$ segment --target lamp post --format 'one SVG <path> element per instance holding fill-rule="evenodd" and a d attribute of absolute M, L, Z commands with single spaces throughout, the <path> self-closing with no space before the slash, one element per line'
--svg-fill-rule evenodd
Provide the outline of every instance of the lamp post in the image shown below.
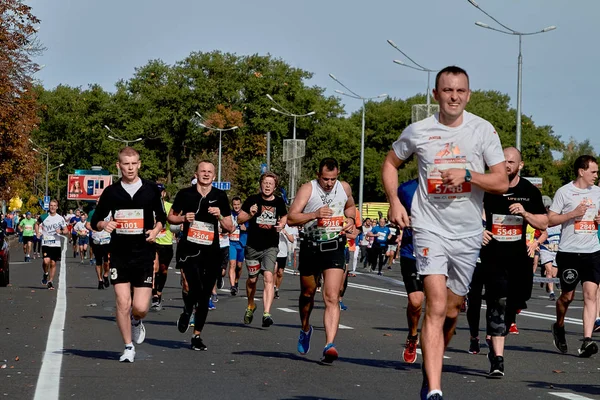
<path fill-rule="evenodd" d="M 104 125 L 105 129 L 106 129 L 113 135 L 108 135 L 108 138 L 112 140 L 120 142 L 125 144 L 126 147 L 129 147 L 129 143 L 134 143 L 143 140 L 143 138 L 139 137 L 135 139 L 131 140 L 124 139 L 118 136 L 106 125 Z"/>
<path fill-rule="evenodd" d="M 198 125 L 206 129 L 219 131 L 219 137 L 218 160 L 218 175 L 217 179 L 220 185 L 221 179 L 221 173 L 222 151 L 222 133 L 224 132 L 233 131 L 239 129 L 238 125 L 230 128 L 220 129 L 222 128 L 217 128 L 202 122 Z M 194 113 L 203 121 L 205 120 L 200 113 L 196 112 Z"/>
<path fill-rule="evenodd" d="M 438 72 L 437 70 L 433 70 L 425 67 L 421 65 L 415 61 L 400 49 L 393 41 L 388 39 L 387 42 L 394 48 L 398 51 L 405 57 L 413 63 L 414 65 L 407 64 L 400 60 L 393 60 L 393 62 L 401 66 L 413 69 L 419 71 L 427 73 L 427 88 L 426 92 L 427 104 L 427 115 L 430 115 L 431 96 L 430 81 L 430 77 L 432 72 Z"/>
<path fill-rule="evenodd" d="M 522 32 L 516 31 L 503 24 L 483 9 L 473 0 L 468 0 L 470 4 L 497 23 L 504 29 L 500 29 L 492 27 L 484 23 L 478 21 L 474 24 L 480 27 L 508 35 L 518 36 L 519 40 L 518 68 L 517 89 L 517 106 L 516 129 L 516 149 L 521 150 L 521 137 L 522 93 L 522 37 L 535 35 L 551 31 L 556 29 L 556 26 L 549 26 L 538 31 L 530 32 Z"/>
<path fill-rule="evenodd" d="M 37 144 L 31 139 L 29 137 L 28 141 L 35 146 L 36 146 L 40 149 L 32 148 L 32 150 L 42 155 L 46 155 L 46 170 L 45 189 L 45 196 L 48 196 L 48 191 L 49 169 L 49 152 L 46 148 L 42 150 L 42 147 Z"/>
<path fill-rule="evenodd" d="M 361 218 L 363 218 L 363 206 L 364 184 L 364 161 L 365 139 L 365 110 L 366 102 L 375 99 L 388 97 L 388 95 L 384 93 L 373 97 L 364 97 L 357 94 L 345 85 L 332 74 L 328 74 L 331 78 L 351 93 L 349 94 L 339 90 L 335 90 L 336 93 L 362 101 L 362 122 L 361 137 L 360 160 L 359 189 L 359 210 Z"/>

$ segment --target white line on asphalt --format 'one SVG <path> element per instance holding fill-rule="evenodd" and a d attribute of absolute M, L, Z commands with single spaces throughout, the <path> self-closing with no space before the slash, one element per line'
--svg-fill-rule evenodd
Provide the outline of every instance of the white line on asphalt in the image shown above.
<path fill-rule="evenodd" d="M 295 310 L 288 308 L 277 308 L 278 310 L 288 313 L 296 313 L 299 311 Z"/>
<path fill-rule="evenodd" d="M 63 240 L 63 247 L 61 253 L 61 258 L 59 274 L 56 304 L 48 334 L 46 349 L 43 356 L 41 368 L 35 391 L 34 400 L 53 400 L 59 398 L 59 389 L 61 377 L 61 370 L 63 350 L 63 335 L 67 305 L 66 292 L 66 257 L 67 241 L 64 236 L 59 235 Z"/>
<path fill-rule="evenodd" d="M 18 262 L 10 261 L 10 265 L 19 264 L 30 264 L 30 262 L 26 262 L 22 261 L 23 262 Z"/>
<path fill-rule="evenodd" d="M 572 309 L 583 309 L 583 306 L 569 306 L 570 311 Z M 557 307 L 554 305 L 547 305 L 546 308 L 551 308 L 555 309 Z"/>
<path fill-rule="evenodd" d="M 353 330 L 355 328 L 351 327 L 345 325 L 339 324 L 339 329 Z"/>
<path fill-rule="evenodd" d="M 571 400 L 592 400 L 591 398 L 571 393 L 550 392 L 549 392 L 550 395 L 552 395 L 566 399 Z"/>
<path fill-rule="evenodd" d="M 416 350 L 417 354 L 423 355 L 422 354 L 422 352 L 420 348 L 417 348 Z M 446 359 L 450 359 L 451 357 L 444 355 L 443 358 Z"/>

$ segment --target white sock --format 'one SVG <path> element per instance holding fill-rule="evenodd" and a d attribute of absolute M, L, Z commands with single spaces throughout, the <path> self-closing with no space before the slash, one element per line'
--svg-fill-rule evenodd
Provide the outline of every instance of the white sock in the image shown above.
<path fill-rule="evenodd" d="M 440 394 L 438 395 L 442 396 L 442 391 L 440 390 L 433 390 L 428 393 L 426 398 L 428 399 L 435 394 Z"/>
<path fill-rule="evenodd" d="M 132 342 L 128 344 L 125 344 L 125 348 L 129 348 L 134 349 L 134 346 Z"/>

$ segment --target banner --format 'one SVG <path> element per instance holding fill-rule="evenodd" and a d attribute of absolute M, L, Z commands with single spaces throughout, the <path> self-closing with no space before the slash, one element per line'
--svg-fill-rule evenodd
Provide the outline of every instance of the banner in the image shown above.
<path fill-rule="evenodd" d="M 111 184 L 112 184 L 112 175 L 68 175 L 67 198 L 69 200 L 85 200 L 90 201 L 97 200 L 100 196 L 105 188 Z"/>
<path fill-rule="evenodd" d="M 528 180 L 529 181 L 535 186 L 539 189 L 541 189 L 543 184 L 543 179 L 540 177 L 523 177 L 523 178 Z"/>

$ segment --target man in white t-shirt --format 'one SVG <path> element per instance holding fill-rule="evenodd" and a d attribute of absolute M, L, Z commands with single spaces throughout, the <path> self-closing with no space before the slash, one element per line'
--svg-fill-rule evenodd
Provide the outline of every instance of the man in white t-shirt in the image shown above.
<path fill-rule="evenodd" d="M 291 227 L 286 224 L 284 228 L 279 233 L 279 241 L 275 275 L 275 287 L 274 289 L 275 293 L 274 298 L 279 300 L 279 291 L 283 278 L 286 265 L 287 267 L 288 257 L 293 257 L 294 245 L 298 236 L 298 227 Z"/>
<path fill-rule="evenodd" d="M 556 260 L 561 287 L 561 294 L 556 302 L 557 321 L 551 326 L 555 347 L 562 353 L 566 353 L 568 349 L 565 335 L 564 324 L 565 317 L 569 304 L 573 301 L 577 285 L 581 280 L 584 294 L 583 325 L 583 342 L 577 354 L 581 357 L 589 357 L 598 352 L 598 345 L 591 339 L 597 310 L 596 295 L 600 281 L 600 245 L 597 234 L 600 221 L 600 188 L 594 185 L 598 177 L 598 164 L 594 156 L 582 155 L 574 163 L 575 180 L 558 189 L 548 213 L 550 226 L 562 225 L 561 235 Z"/>
<path fill-rule="evenodd" d="M 472 277 L 482 240 L 481 214 L 484 191 L 499 194 L 506 192 L 508 184 L 503 152 L 497 133 L 489 122 L 464 110 L 470 98 L 469 79 L 465 70 L 452 66 L 443 69 L 436 75 L 436 85 L 433 93 L 440 106 L 440 112 L 406 128 L 385 159 L 382 169 L 383 182 L 390 205 L 388 215 L 391 222 L 401 227 L 413 226 L 417 270 L 423 278 L 426 308 L 421 335 L 424 374 L 421 396 L 428 399 L 442 399 L 441 378 L 444 350 L 452 336 L 460 308 Z M 419 185 L 413 200 L 411 220 L 398 197 L 398 168 L 414 153 L 418 159 Z M 486 164 L 491 172 L 485 173 Z"/>

